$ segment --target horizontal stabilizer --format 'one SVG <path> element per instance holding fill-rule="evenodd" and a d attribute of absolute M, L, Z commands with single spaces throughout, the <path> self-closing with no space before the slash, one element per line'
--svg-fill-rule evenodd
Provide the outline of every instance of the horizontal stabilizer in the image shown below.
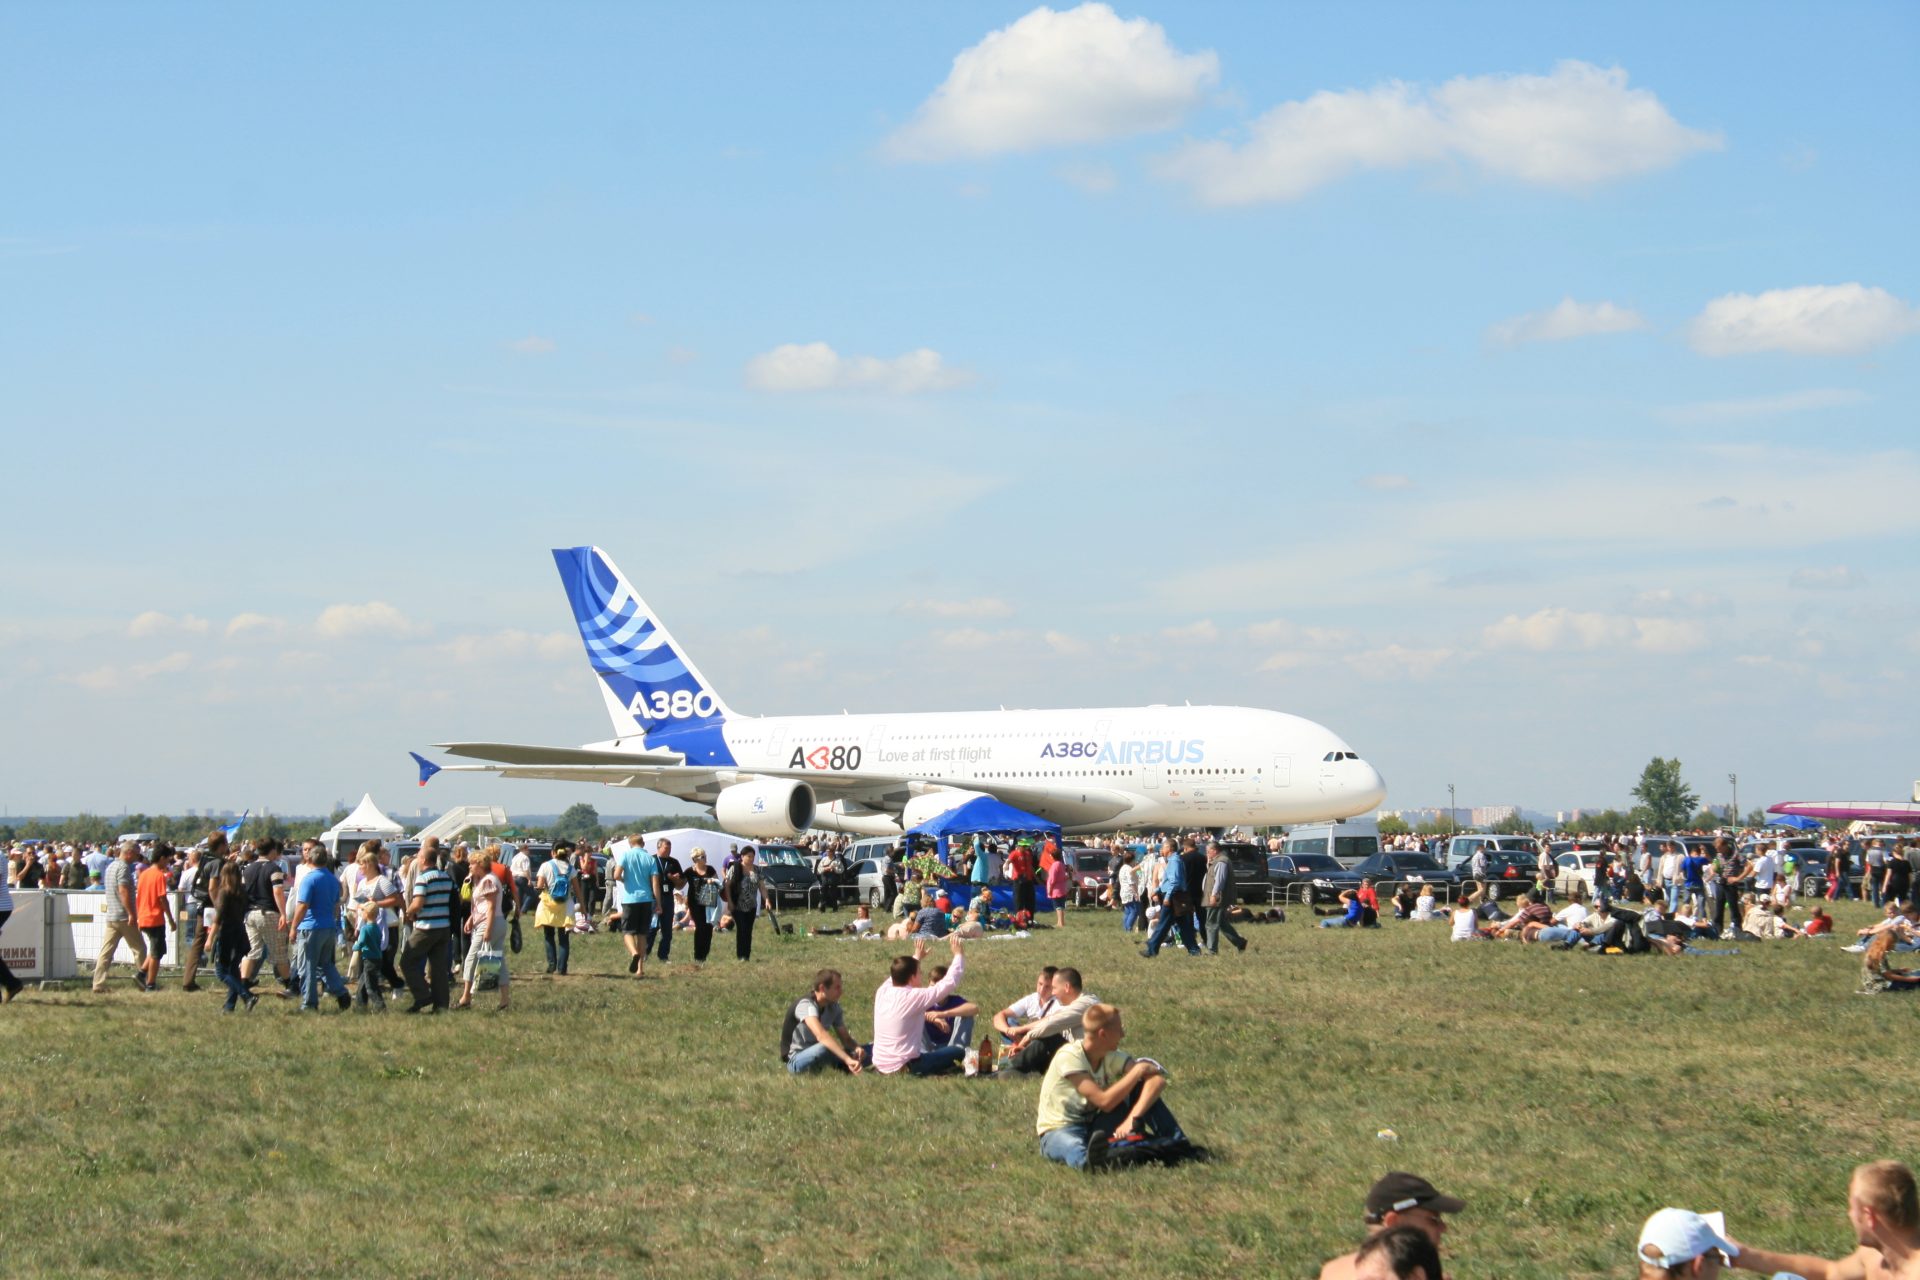
<path fill-rule="evenodd" d="M 438 744 L 440 748 L 457 755 L 509 765 L 598 765 L 653 766 L 677 765 L 684 761 L 685 756 L 673 751 L 621 751 L 488 742 Z"/>

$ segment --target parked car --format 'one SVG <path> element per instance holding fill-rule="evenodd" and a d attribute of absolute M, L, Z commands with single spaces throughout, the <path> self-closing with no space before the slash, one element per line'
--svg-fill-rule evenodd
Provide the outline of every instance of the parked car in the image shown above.
<path fill-rule="evenodd" d="M 1074 887 L 1074 899 L 1079 905 L 1088 906 L 1098 903 L 1110 880 L 1108 865 L 1110 855 L 1107 851 L 1069 844 L 1062 847 L 1061 856 L 1067 864 L 1070 878 Z"/>
<path fill-rule="evenodd" d="M 1269 877 L 1267 855 L 1264 846 L 1249 842 L 1221 841 L 1218 846 L 1230 861 L 1236 897 L 1240 903 L 1266 905 L 1271 899 L 1271 881 Z"/>
<path fill-rule="evenodd" d="M 1336 900 L 1343 890 L 1358 887 L 1361 877 L 1343 866 L 1330 854 L 1284 853 L 1268 856 L 1270 886 L 1284 894 L 1297 885 L 1305 886 L 1300 891 L 1302 901 L 1309 906 Z"/>
<path fill-rule="evenodd" d="M 1600 850 L 1569 847 L 1566 851 L 1555 853 L 1554 860 L 1556 868 L 1552 888 L 1556 895 L 1568 898 L 1591 899 L 1595 892 L 1595 881 Z"/>
<path fill-rule="evenodd" d="M 779 844 L 758 845 L 757 865 L 768 892 L 778 906 L 794 900 L 804 904 L 808 901 L 809 891 L 817 887 L 819 881 L 804 852 L 795 846 Z"/>
<path fill-rule="evenodd" d="M 1503 848 L 1490 848 L 1485 851 L 1485 883 L 1489 900 L 1517 897 L 1520 893 L 1528 891 L 1536 881 L 1538 869 L 1538 854 L 1530 850 L 1524 852 Z M 1475 878 L 1468 869 L 1471 865 L 1471 853 L 1466 864 L 1452 869 L 1460 876 L 1462 883 Z"/>
<path fill-rule="evenodd" d="M 1519 853 L 1537 859 L 1537 847 L 1534 838 L 1522 835 L 1465 834 L 1451 837 L 1446 845 L 1445 864 L 1447 869 L 1465 875 L 1467 866 L 1476 850 L 1485 849 L 1491 859 L 1495 852 Z"/>
<path fill-rule="evenodd" d="M 1461 880 L 1459 875 L 1441 866 L 1437 860 L 1425 854 L 1409 852 L 1380 853 L 1352 867 L 1351 871 L 1360 877 L 1371 877 L 1377 886 L 1383 883 L 1426 883 L 1457 888 Z"/>
<path fill-rule="evenodd" d="M 886 904 L 885 872 L 887 864 L 886 859 L 866 858 L 851 864 L 848 874 L 848 881 L 854 886 L 857 901 L 868 905 L 876 912 L 881 911 Z"/>
<path fill-rule="evenodd" d="M 1370 818 L 1343 821 L 1303 824 L 1288 830 L 1282 852 L 1289 854 L 1329 855 L 1344 867 L 1351 867 L 1381 851 L 1377 822 Z"/>

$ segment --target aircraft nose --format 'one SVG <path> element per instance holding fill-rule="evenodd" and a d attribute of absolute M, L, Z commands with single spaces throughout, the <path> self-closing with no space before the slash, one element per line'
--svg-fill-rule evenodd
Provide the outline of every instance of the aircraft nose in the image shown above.
<path fill-rule="evenodd" d="M 1355 800 L 1363 804 L 1362 812 L 1379 807 L 1386 797 L 1386 785 L 1380 773 L 1371 764 L 1361 761 L 1351 781 L 1351 791 Z"/>

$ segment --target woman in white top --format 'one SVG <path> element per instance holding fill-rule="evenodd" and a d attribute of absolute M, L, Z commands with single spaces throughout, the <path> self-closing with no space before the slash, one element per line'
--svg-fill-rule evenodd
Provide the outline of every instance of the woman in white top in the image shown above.
<path fill-rule="evenodd" d="M 1455 941 L 1479 939 L 1483 936 L 1478 929 L 1478 891 L 1469 893 L 1456 903 L 1451 915 L 1452 923 L 1451 940 Z"/>
<path fill-rule="evenodd" d="M 1423 887 L 1419 896 L 1416 900 L 1411 919 L 1417 921 L 1430 921 L 1436 918 L 1435 908 L 1436 902 L 1430 887 Z"/>

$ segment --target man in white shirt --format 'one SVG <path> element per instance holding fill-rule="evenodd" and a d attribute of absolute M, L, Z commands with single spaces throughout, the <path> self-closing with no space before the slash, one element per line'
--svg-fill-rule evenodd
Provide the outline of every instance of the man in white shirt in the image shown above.
<path fill-rule="evenodd" d="M 1052 981 L 1057 971 L 1053 965 L 1039 970 L 1034 990 L 994 1015 L 993 1027 L 1006 1040 L 1014 1039 L 1018 1027 L 1037 1021 L 1052 1011 L 1055 1005 L 1051 992 Z"/>
<path fill-rule="evenodd" d="M 1657 874 L 1664 898 L 1666 912 L 1670 915 L 1679 909 L 1681 892 L 1684 886 L 1684 880 L 1680 868 L 1681 860 L 1680 845 L 1670 841 L 1665 844 L 1659 860 Z"/>

